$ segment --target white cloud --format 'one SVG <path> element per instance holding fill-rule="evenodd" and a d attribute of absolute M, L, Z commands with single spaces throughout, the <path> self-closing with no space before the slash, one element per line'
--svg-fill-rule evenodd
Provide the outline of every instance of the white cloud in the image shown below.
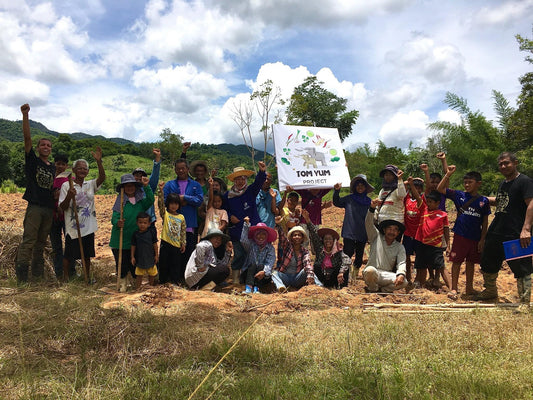
<path fill-rule="evenodd" d="M 335 0 L 313 1 L 295 0 L 291 1 L 281 0 L 262 1 L 252 0 L 238 0 L 219 2 L 215 0 L 209 0 L 210 5 L 218 5 L 228 12 L 237 13 L 253 20 L 259 20 L 267 24 L 273 24 L 286 28 L 298 26 L 305 27 L 330 26 L 345 22 L 353 24 L 364 24 L 372 15 L 397 12 L 412 4 L 413 0 L 377 0 L 370 2 L 347 0 Z"/>
<path fill-rule="evenodd" d="M 428 81 L 432 83 L 446 83 L 462 81 L 465 79 L 464 62 L 464 58 L 460 51 L 454 46 L 450 44 L 436 44 L 434 40 L 428 37 L 420 36 L 417 36 L 402 45 L 399 49 L 388 52 L 385 56 L 386 62 L 388 62 L 398 76 L 402 77 L 422 76 Z"/>
<path fill-rule="evenodd" d="M 0 93 L 2 93 L 3 104 L 20 104 L 29 103 L 36 106 L 45 105 L 48 99 L 50 90 L 48 86 L 37 81 L 23 78 L 16 78 L 12 79 L 0 79 Z"/>
<path fill-rule="evenodd" d="M 462 123 L 460 114 L 456 111 L 449 109 L 447 109 L 439 112 L 437 117 L 438 121 L 441 121 L 453 123 L 459 125 Z"/>
<path fill-rule="evenodd" d="M 209 104 L 212 101 L 227 94 L 228 90 L 224 81 L 204 72 L 199 72 L 191 63 L 184 66 L 171 67 L 157 70 L 157 71 L 145 69 L 135 71 L 132 78 L 133 85 L 142 91 L 136 97 L 137 101 L 146 104 L 162 108 L 168 111 L 186 114 L 190 114 Z"/>
<path fill-rule="evenodd" d="M 405 149 L 411 141 L 416 145 L 424 145 L 428 134 L 426 126 L 429 121 L 429 117 L 424 112 L 419 110 L 415 110 L 407 113 L 397 113 L 388 121 L 383 125 L 379 133 L 380 139 L 388 146 L 397 146 Z"/>
<path fill-rule="evenodd" d="M 484 7 L 476 13 L 474 17 L 476 22 L 482 25 L 495 25 L 512 26 L 516 20 L 521 18 L 526 15 L 533 16 L 533 0 L 520 0 L 518 1 L 509 1 L 501 2 L 501 4 L 492 5 L 489 7 Z"/>

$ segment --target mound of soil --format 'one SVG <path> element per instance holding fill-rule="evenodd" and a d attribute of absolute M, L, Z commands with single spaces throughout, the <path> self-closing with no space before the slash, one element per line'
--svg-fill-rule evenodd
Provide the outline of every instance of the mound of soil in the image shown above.
<path fill-rule="evenodd" d="M 445 288 L 437 290 L 417 289 L 386 295 L 366 293 L 363 281 L 359 279 L 342 290 L 331 290 L 314 286 L 307 286 L 297 291 L 293 291 L 283 294 L 269 293 L 246 296 L 241 294 L 243 287 L 230 285 L 221 292 L 205 291 L 192 291 L 172 285 L 162 285 L 155 287 L 144 286 L 140 292 L 117 293 L 115 285 L 111 284 L 100 289 L 108 295 L 103 305 L 104 308 L 124 307 L 133 309 L 140 308 L 149 309 L 162 314 L 175 312 L 193 304 L 199 306 L 218 309 L 223 312 L 252 312 L 259 311 L 267 313 L 292 312 L 302 310 L 335 310 L 364 309 L 366 304 L 391 304 L 431 304 L 474 303 L 466 296 L 460 296 L 456 302 L 448 299 Z M 114 276 L 114 261 L 109 245 L 111 230 L 111 211 L 116 197 L 112 195 L 96 195 L 96 208 L 99 228 L 95 236 L 96 254 L 95 260 L 108 272 L 108 276 Z M 0 214 L 3 227 L 21 231 L 26 205 L 21 194 L 0 194 Z M 516 281 L 506 265 L 500 273 L 498 280 L 499 303 L 512 303 L 517 301 L 516 290 Z M 334 207 L 323 210 L 323 226 L 334 227 L 340 232 L 345 210 Z M 474 285 L 475 289 L 482 290 L 482 277 L 478 269 L 475 274 Z M 459 286 L 460 290 L 464 288 L 464 273 L 460 275 Z M 450 223 L 456 218 L 453 210 L 449 215 Z M 452 264 L 446 262 L 449 271 Z"/>

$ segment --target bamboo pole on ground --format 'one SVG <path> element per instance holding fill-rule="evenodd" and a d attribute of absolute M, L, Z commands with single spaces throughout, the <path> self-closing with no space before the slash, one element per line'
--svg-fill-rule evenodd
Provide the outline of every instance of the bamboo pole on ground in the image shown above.
<path fill-rule="evenodd" d="M 74 212 L 77 234 L 78 238 L 78 242 L 80 250 L 80 254 L 84 276 L 85 283 L 88 283 L 88 274 L 85 257 L 84 252 L 80 226 L 76 200 L 75 195 L 72 199 L 72 207 Z M 72 189 L 74 188 L 72 174 L 70 174 L 68 179 L 69 183 L 69 188 Z M 67 275 L 68 277 L 68 270 Z M 65 275 L 65 271 L 64 272 Z"/>
<path fill-rule="evenodd" d="M 122 265 L 123 231 L 123 226 L 120 227 L 119 242 L 118 267 L 117 280 L 117 291 L 121 290 L 120 289 L 120 282 L 122 270 Z M 123 207 L 124 193 L 124 189 L 125 188 L 121 187 L 120 192 L 120 221 L 122 221 L 123 217 Z"/>

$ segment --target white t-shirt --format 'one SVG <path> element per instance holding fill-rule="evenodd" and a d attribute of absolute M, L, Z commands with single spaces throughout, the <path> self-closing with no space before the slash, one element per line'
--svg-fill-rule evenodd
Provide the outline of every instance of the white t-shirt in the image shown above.
<path fill-rule="evenodd" d="M 77 192 L 76 197 L 75 196 L 81 235 L 83 237 L 95 232 L 97 229 L 97 223 L 94 199 L 95 194 L 99 189 L 96 184 L 96 179 L 84 181 L 82 186 L 74 182 L 74 187 Z M 71 201 L 68 208 L 65 212 L 65 227 L 66 233 L 73 239 L 78 238 L 75 216 Z M 69 188 L 69 182 L 67 181 L 61 186 L 61 190 L 59 198 L 59 205 L 66 198 Z"/>

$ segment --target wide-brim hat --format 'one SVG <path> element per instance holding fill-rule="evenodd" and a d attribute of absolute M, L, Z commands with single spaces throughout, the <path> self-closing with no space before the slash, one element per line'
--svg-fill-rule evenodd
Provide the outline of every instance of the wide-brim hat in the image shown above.
<path fill-rule="evenodd" d="M 130 183 L 134 183 L 137 187 L 141 187 L 142 185 L 142 183 L 137 181 L 133 175 L 134 174 L 125 174 L 121 176 L 121 182 L 116 187 L 116 191 L 120 193 L 121 189 L 125 184 Z"/>
<path fill-rule="evenodd" d="M 357 182 L 362 181 L 365 185 L 367 189 L 366 188 L 366 193 L 372 193 L 375 189 L 367 180 L 367 178 L 365 174 L 358 174 L 351 180 L 350 184 L 350 188 L 351 192 L 355 192 L 355 187 L 357 183 Z"/>
<path fill-rule="evenodd" d="M 201 238 L 201 240 L 208 240 L 213 237 L 216 236 L 221 236 L 224 243 L 231 239 L 230 238 L 229 236 L 225 234 L 220 230 L 216 228 L 212 228 L 210 229 L 209 229 L 205 237 Z"/>
<path fill-rule="evenodd" d="M 395 225 L 399 228 L 399 235 L 402 235 L 405 230 L 405 228 L 404 224 L 400 223 L 399 221 L 388 219 L 389 220 L 384 220 L 380 222 L 378 226 L 378 231 L 379 229 L 380 233 L 384 234 L 384 230 L 385 228 L 390 226 Z"/>
<path fill-rule="evenodd" d="M 308 236 L 306 230 L 305 232 L 304 228 L 298 225 L 296 226 L 295 226 L 291 229 L 289 231 L 287 235 L 288 239 L 290 240 L 292 236 L 293 233 L 297 232 L 301 232 L 304 238 L 304 241 L 308 240 Z"/>
<path fill-rule="evenodd" d="M 320 228 L 317 232 L 318 236 L 323 239 L 325 235 L 331 235 L 335 240 L 339 240 L 340 236 L 336 230 L 329 228 Z"/>
<path fill-rule="evenodd" d="M 399 168 L 397 166 L 393 165 L 386 165 L 384 169 L 380 171 L 379 175 L 382 179 L 386 171 L 388 171 L 392 173 L 397 177 L 398 177 Z"/>
<path fill-rule="evenodd" d="M 133 170 L 132 175 L 135 175 L 137 173 L 141 173 L 143 177 L 144 176 L 148 176 L 146 172 L 143 168 L 137 168 Z"/>
<path fill-rule="evenodd" d="M 277 238 L 277 232 L 272 228 L 261 222 L 256 225 L 249 228 L 248 237 L 248 238 L 252 239 L 254 238 L 257 231 L 263 230 L 267 232 L 267 242 L 271 243 L 275 241 Z"/>
<path fill-rule="evenodd" d="M 207 172 L 208 170 L 208 166 L 206 161 L 202 160 L 196 160 L 190 163 L 190 172 L 189 172 L 191 176 L 196 178 L 194 171 L 197 166 L 200 165 L 204 167 Z"/>
<path fill-rule="evenodd" d="M 254 171 L 248 170 L 243 167 L 235 167 L 232 173 L 227 176 L 227 179 L 233 182 L 236 177 L 243 176 L 247 177 L 247 178 L 254 174 Z"/>

